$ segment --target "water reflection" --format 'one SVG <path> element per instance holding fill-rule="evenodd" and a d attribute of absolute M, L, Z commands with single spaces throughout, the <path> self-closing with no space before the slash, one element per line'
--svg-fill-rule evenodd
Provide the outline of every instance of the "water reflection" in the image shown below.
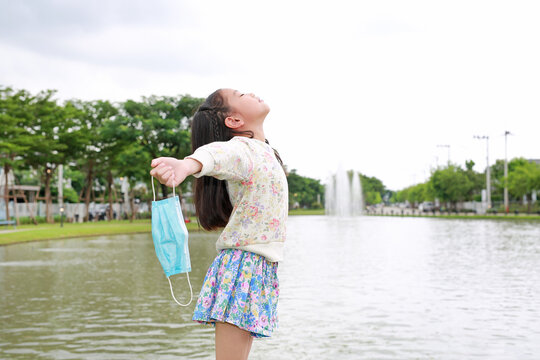
<path fill-rule="evenodd" d="M 366 217 L 342 218 L 321 217 L 291 217 L 285 260 L 278 269 L 281 283 L 280 328 L 273 338 L 254 342 L 251 359 L 464 359 L 535 359 L 540 352 L 539 299 L 540 293 L 540 227 L 538 223 Z M 29 243 L 0 247 L 0 288 L 3 305 L 0 309 L 0 357 L 14 359 L 178 359 L 213 358 L 213 329 L 190 322 L 194 303 L 187 308 L 179 308 L 171 298 L 167 281 L 154 253 L 150 235 L 131 235 Z M 196 294 L 199 290 L 205 273 L 215 254 L 215 235 L 191 234 L 190 241 L 192 264 L 191 280 Z M 183 274 L 173 281 L 180 301 L 189 297 L 189 289 Z"/>
<path fill-rule="evenodd" d="M 138 354 L 137 358 L 155 358 L 153 354 L 158 354 L 160 359 L 207 358 L 212 354 L 213 330 L 194 325 L 191 320 L 192 307 L 187 310 L 181 309 L 172 302 L 166 279 L 154 253 L 152 240 L 148 234 L 105 238 L 64 240 L 16 245 L 1 248 L 0 282 L 3 304 L 0 320 L 4 328 L 0 354 L 10 358 L 99 359 L 126 359 L 126 354 Z M 191 277 L 194 284 L 200 284 L 212 255 L 214 237 L 200 237 L 191 243 L 194 262 Z M 183 276 L 174 279 L 178 296 L 184 298 L 190 294 Z"/>

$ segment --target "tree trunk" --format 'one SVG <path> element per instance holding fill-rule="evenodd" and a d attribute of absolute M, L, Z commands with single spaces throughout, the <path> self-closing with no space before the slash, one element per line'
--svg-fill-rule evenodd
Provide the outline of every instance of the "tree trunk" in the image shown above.
<path fill-rule="evenodd" d="M 108 219 L 109 221 L 113 220 L 113 201 L 112 197 L 113 179 L 112 172 L 110 171 L 109 170 L 107 175 L 108 187 L 108 196 L 109 204 L 108 215 Z"/>
<path fill-rule="evenodd" d="M 132 223 L 135 218 L 134 198 L 134 194 L 133 190 L 131 190 L 129 193 L 129 199 L 131 211 L 130 219 L 130 223 L 131 221 Z M 132 188 L 130 185 L 130 189 L 133 189 Z"/>
<path fill-rule="evenodd" d="M 10 169 L 9 165 L 5 164 L 4 167 L 5 181 L 4 194 L 6 213 L 6 220 L 8 220 L 10 219 L 9 208 L 9 196 L 8 177 L 8 173 Z"/>
<path fill-rule="evenodd" d="M 37 221 L 31 208 L 30 207 L 28 200 L 24 194 L 23 192 L 22 197 L 25 203 L 30 218 L 34 224 L 34 225 L 38 225 Z"/>
<path fill-rule="evenodd" d="M 90 197 L 92 189 L 93 171 L 93 160 L 89 160 L 89 165 L 86 182 L 85 204 L 85 214 L 84 221 L 87 222 L 89 221 L 89 209 Z"/>
<path fill-rule="evenodd" d="M 112 192 L 114 200 L 112 201 L 117 201 L 118 199 L 118 195 L 116 189 L 116 188 L 114 185 L 112 188 Z"/>
<path fill-rule="evenodd" d="M 163 184 L 161 184 L 162 191 L 163 197 L 163 199 L 166 199 L 168 197 L 169 187 Z M 178 189 L 178 191 L 175 190 L 175 194 L 179 197 L 180 203 L 182 199 L 180 187 L 179 186 L 175 189 Z M 156 196 L 156 199 L 158 199 L 158 196 Z"/>
<path fill-rule="evenodd" d="M 51 214 L 51 207 L 52 203 L 51 198 L 50 184 L 51 178 L 52 169 L 51 168 L 51 173 L 47 172 L 48 168 L 46 168 L 45 171 L 45 190 L 46 210 L 46 219 L 47 223 L 52 223 L 54 222 Z"/>
<path fill-rule="evenodd" d="M 168 188 L 165 184 L 161 184 L 162 193 L 163 199 L 167 198 L 169 188 L 168 190 Z M 156 198 L 158 198 L 157 195 Z"/>
<path fill-rule="evenodd" d="M 11 192 L 13 193 L 14 203 L 14 210 L 16 222 L 17 227 L 18 226 L 20 226 L 20 222 L 19 217 L 18 208 L 17 204 L 18 200 L 18 194 L 15 190 L 15 189 Z"/>

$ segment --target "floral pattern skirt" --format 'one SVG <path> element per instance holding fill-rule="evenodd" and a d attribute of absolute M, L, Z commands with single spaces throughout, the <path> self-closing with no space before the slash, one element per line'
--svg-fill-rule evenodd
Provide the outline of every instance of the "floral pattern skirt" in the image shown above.
<path fill-rule="evenodd" d="M 193 320 L 205 324 L 215 324 L 215 322 L 226 322 L 248 331 L 255 337 L 269 337 L 277 327 L 277 307 L 279 292 L 279 283 L 277 275 L 278 262 L 268 262 L 262 255 L 237 249 L 225 249 L 220 251 L 207 272 L 194 312 Z"/>

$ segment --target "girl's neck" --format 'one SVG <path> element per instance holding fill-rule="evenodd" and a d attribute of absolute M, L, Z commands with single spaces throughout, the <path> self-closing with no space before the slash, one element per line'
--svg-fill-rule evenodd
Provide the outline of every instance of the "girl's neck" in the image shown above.
<path fill-rule="evenodd" d="M 261 128 L 257 130 L 252 130 L 254 135 L 253 138 L 264 142 L 266 139 L 265 135 L 263 130 L 261 126 Z"/>
<path fill-rule="evenodd" d="M 252 126 L 248 128 L 238 129 L 244 131 L 249 131 L 253 133 L 253 135 L 251 138 L 264 142 L 265 142 L 266 138 L 264 132 L 264 130 L 262 124 L 259 126 Z"/>

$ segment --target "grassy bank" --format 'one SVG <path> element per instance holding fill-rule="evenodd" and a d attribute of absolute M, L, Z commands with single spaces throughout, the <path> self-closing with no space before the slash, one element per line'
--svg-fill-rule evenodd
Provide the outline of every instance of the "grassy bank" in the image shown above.
<path fill-rule="evenodd" d="M 0 245 L 32 241 L 94 236 L 142 233 L 151 233 L 151 223 L 148 218 L 147 220 L 136 220 L 130 223 L 128 220 L 112 221 L 111 222 L 105 221 L 86 223 L 64 223 L 63 228 L 58 224 L 21 225 L 15 229 L 11 226 L 4 226 L 0 227 Z M 519 220 L 538 221 L 540 224 L 540 216 L 536 215 L 461 215 L 457 214 L 453 215 L 392 215 L 368 214 L 368 216 L 418 217 L 429 218 L 455 219 L 474 220 L 491 220 L 512 221 Z M 289 212 L 289 216 L 302 215 L 324 215 L 324 209 L 314 210 L 296 209 Z M 196 221 L 187 224 L 188 232 L 201 231 Z"/>
<path fill-rule="evenodd" d="M 446 215 L 418 215 L 406 214 L 402 215 L 394 214 L 396 215 L 384 214 L 386 215 L 378 214 L 367 214 L 367 216 L 395 217 L 404 217 L 427 218 L 457 219 L 474 220 L 500 220 L 504 221 L 523 220 L 529 220 L 540 221 L 540 216 L 536 215 L 475 215 L 477 214 L 469 215 L 461 215 L 457 214 L 453 215 L 452 214 Z"/>
<path fill-rule="evenodd" d="M 323 215 L 325 214 L 325 210 L 323 209 L 294 209 L 289 211 L 289 215 L 291 216 L 300 215 Z"/>
<path fill-rule="evenodd" d="M 11 226 L 4 226 L 0 227 L 0 245 L 32 241 L 94 236 L 142 233 L 151 233 L 151 224 L 150 220 L 136 220 L 130 223 L 127 219 L 117 221 L 105 221 L 85 223 L 64 223 L 63 228 L 58 224 L 21 225 L 15 229 Z M 291 211 L 289 215 L 324 215 L 324 210 L 306 210 L 300 209 Z M 201 231 L 196 221 L 187 224 L 188 231 Z"/>
<path fill-rule="evenodd" d="M 126 220 L 108 221 L 85 223 L 64 223 L 63 228 L 58 224 L 23 225 L 18 226 L 16 230 L 11 227 L 4 227 L 0 228 L 0 245 L 5 245 L 13 243 L 42 240 L 69 238 L 92 236 L 141 233 L 147 233 L 151 232 L 151 224 L 150 220 L 137 220 L 130 222 Z M 197 231 L 198 227 L 197 222 L 187 223 L 188 231 Z"/>

